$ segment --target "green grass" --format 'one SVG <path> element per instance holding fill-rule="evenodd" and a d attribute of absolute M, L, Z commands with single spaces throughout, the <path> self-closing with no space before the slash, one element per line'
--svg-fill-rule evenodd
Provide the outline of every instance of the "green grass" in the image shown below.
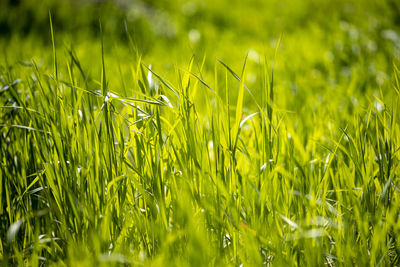
<path fill-rule="evenodd" d="M 34 21 L 26 34 L 24 21 L 18 22 L 15 15 L 0 12 L 0 48 L 4 56 L 0 58 L 0 258 L 3 265 L 112 266 L 126 265 L 181 266 L 264 266 L 398 266 L 400 261 L 400 91 L 399 30 L 397 22 L 400 12 L 396 1 L 341 2 L 296 1 L 282 6 L 278 1 L 245 3 L 224 1 L 191 2 L 198 6 L 193 19 L 182 16 L 179 10 L 191 9 L 181 0 L 169 4 L 133 1 L 140 12 L 150 12 L 136 20 L 123 22 L 127 14 L 113 2 L 76 7 L 65 2 L 46 1 L 35 11 L 35 1 L 28 1 L 17 7 L 3 3 L 8 11 L 32 12 Z M 164 11 L 178 25 L 175 35 L 164 36 L 151 26 Z M 200 33 L 200 41 L 191 44 L 186 35 L 195 27 Z M 78 23 L 70 18 L 77 13 Z"/>

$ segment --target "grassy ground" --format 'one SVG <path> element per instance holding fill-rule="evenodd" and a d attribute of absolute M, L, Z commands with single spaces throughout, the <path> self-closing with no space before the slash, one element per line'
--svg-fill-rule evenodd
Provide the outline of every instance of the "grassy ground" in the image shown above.
<path fill-rule="evenodd" d="M 262 266 L 352 266 L 399 265 L 400 259 L 400 110 L 400 27 L 400 6 L 397 1 L 273 1 L 111 1 L 28 1 L 0 2 L 0 260 L 4 265 L 111 266 L 117 265 L 192 266 Z"/>

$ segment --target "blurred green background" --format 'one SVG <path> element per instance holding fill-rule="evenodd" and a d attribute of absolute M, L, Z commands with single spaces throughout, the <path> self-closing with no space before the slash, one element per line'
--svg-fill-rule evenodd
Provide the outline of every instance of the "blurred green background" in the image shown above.
<path fill-rule="evenodd" d="M 175 79 L 174 66 L 185 67 L 193 54 L 199 70 L 202 60 L 206 61 L 201 76 L 207 81 L 212 80 L 215 65 L 218 58 L 239 73 L 247 53 L 249 66 L 246 82 L 256 93 L 260 86 L 259 63 L 263 57 L 275 67 L 277 92 L 285 97 L 278 98 L 280 106 L 292 109 L 300 108 L 292 101 L 323 101 L 324 96 L 339 103 L 364 93 L 369 87 L 376 91 L 390 77 L 393 61 L 398 61 L 400 53 L 399 27 L 400 23 L 400 2 L 395 0 L 380 1 L 376 0 L 292 1 L 260 1 L 256 0 L 242 1 L 182 1 L 141 1 L 137 0 L 101 1 L 50 1 L 27 1 L 2 1 L 0 8 L 0 47 L 3 55 L 0 59 L 3 63 L 8 58 L 10 66 L 16 62 L 35 60 L 39 63 L 51 62 L 51 40 L 49 22 L 49 10 L 52 14 L 57 48 L 61 58 L 67 48 L 73 47 L 84 66 L 94 77 L 100 77 L 101 68 L 92 66 L 100 66 L 100 39 L 99 20 L 103 27 L 106 61 L 110 70 L 122 69 L 122 75 L 129 75 L 130 69 L 119 67 L 131 64 L 139 53 L 145 62 L 167 78 Z M 326 90 L 342 86 L 347 87 L 352 79 L 355 87 L 342 99 L 334 93 L 330 95 Z M 275 46 L 282 33 L 282 40 L 275 65 L 272 61 Z M 358 74 L 364 78 L 357 79 Z"/>

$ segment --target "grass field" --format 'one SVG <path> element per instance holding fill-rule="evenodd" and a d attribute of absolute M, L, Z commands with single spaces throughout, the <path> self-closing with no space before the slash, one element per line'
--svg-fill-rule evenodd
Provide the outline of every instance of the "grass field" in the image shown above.
<path fill-rule="evenodd" d="M 60 1 L 0 1 L 0 262 L 5 266 L 351 266 L 400 266 L 400 2 L 395 0 L 352 0 L 184 1 L 116 1 Z"/>

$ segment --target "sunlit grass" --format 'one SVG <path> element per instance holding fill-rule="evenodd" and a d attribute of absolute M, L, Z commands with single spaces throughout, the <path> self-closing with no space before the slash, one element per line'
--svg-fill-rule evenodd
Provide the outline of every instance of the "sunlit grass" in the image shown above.
<path fill-rule="evenodd" d="M 393 50 L 386 48 L 373 54 L 366 45 L 368 34 L 350 42 L 353 30 L 348 24 L 333 34 L 340 44 L 329 53 L 325 50 L 329 45 L 314 40 L 325 36 L 317 26 L 308 30 L 309 36 L 292 35 L 277 37 L 263 54 L 247 48 L 243 51 L 240 68 L 220 59 L 188 54 L 186 60 L 164 68 L 155 59 L 163 54 L 143 55 L 126 29 L 127 47 L 115 45 L 99 23 L 100 38 L 88 39 L 82 44 L 76 44 L 55 30 L 50 14 L 49 45 L 39 44 L 41 55 L 26 55 L 18 49 L 4 46 L 6 57 L 0 64 L 0 159 L 1 163 L 0 202 L 0 260 L 6 265 L 64 265 L 69 266 L 110 265 L 198 266 L 211 265 L 258 266 L 263 264 L 281 266 L 342 266 L 395 265 L 399 263 L 400 243 L 399 199 L 400 149 L 400 71 Z M 34 47 L 34 39 L 26 39 L 27 44 L 15 36 L 9 43 L 21 43 L 21 47 Z M 359 45 L 360 52 L 350 45 Z"/>

